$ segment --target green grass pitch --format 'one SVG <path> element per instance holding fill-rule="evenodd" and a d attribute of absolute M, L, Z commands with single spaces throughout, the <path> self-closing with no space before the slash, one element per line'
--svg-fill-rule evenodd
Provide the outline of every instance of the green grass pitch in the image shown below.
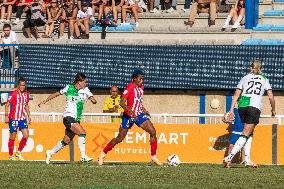
<path fill-rule="evenodd" d="M 78 188 L 85 189 L 90 188 L 94 189 L 107 188 L 182 188 L 284 188 L 283 182 L 284 180 L 284 166 L 261 166 L 257 169 L 247 168 L 240 165 L 235 165 L 230 169 L 225 169 L 222 165 L 210 164 L 183 164 L 177 167 L 166 167 L 168 166 L 157 167 L 150 163 L 107 163 L 101 167 L 95 162 L 84 163 L 72 162 L 52 162 L 49 166 L 43 162 L 0 161 L 0 188 L 7 189 L 25 188 L 32 189 L 37 188 L 41 189 L 46 188 Z"/>

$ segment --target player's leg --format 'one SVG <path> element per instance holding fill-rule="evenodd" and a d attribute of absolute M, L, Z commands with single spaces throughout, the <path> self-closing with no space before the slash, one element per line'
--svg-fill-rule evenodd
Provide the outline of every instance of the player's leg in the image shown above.
<path fill-rule="evenodd" d="M 250 167 L 252 168 L 256 168 L 258 167 L 257 164 L 253 163 L 250 158 L 251 147 L 252 141 L 252 136 L 254 135 L 250 135 L 245 145 L 244 146 L 244 163 L 245 165 Z"/>
<path fill-rule="evenodd" d="M 23 158 L 21 153 L 25 146 L 27 142 L 29 135 L 28 125 L 26 120 L 20 120 L 22 121 L 18 121 L 18 125 L 20 130 L 21 130 L 23 136 L 19 144 L 17 152 L 15 154 L 16 157 L 20 159 L 19 160 L 23 161 L 25 159 Z"/>
<path fill-rule="evenodd" d="M 89 157 L 88 157 L 85 152 L 86 150 L 86 133 L 84 129 L 78 122 L 75 122 L 71 124 L 70 130 L 77 135 L 78 135 L 78 145 L 80 152 L 81 158 L 80 160 L 84 162 L 92 161 L 94 159 Z"/>
<path fill-rule="evenodd" d="M 154 163 L 158 165 L 162 165 L 162 164 L 159 160 L 156 155 L 157 149 L 157 141 L 156 130 L 153 125 L 151 121 L 148 119 L 144 121 L 140 126 L 140 127 L 148 133 L 150 134 L 150 138 L 151 154 L 151 159 Z"/>
<path fill-rule="evenodd" d="M 65 135 L 63 139 L 58 142 L 51 150 L 47 150 L 46 153 L 46 163 L 49 164 L 52 156 L 62 149 L 72 141 L 75 135 L 73 132 L 68 129 L 65 130 Z"/>
<path fill-rule="evenodd" d="M 10 134 L 8 144 L 9 156 L 9 160 L 16 160 L 13 154 L 14 150 L 14 144 L 17 132 L 18 126 L 18 121 L 14 120 L 9 120 L 9 126 Z"/>
<path fill-rule="evenodd" d="M 111 150 L 112 150 L 115 145 L 123 141 L 126 135 L 127 135 L 128 129 L 132 127 L 134 123 L 134 120 L 131 120 L 133 119 L 125 115 L 123 115 L 122 120 L 119 131 L 118 135 L 109 142 L 104 148 L 102 152 L 101 152 L 99 157 L 98 160 L 99 165 L 102 165 L 106 156 L 107 153 Z"/>
<path fill-rule="evenodd" d="M 253 107 L 248 107 L 244 109 L 239 108 L 239 114 L 241 119 L 244 124 L 244 128 L 242 134 L 236 142 L 231 152 L 228 156 L 224 158 L 224 162 L 227 164 L 225 166 L 229 168 L 230 167 L 230 163 L 234 156 L 243 148 L 247 141 L 249 137 L 253 132 L 255 127 L 259 122 L 260 112 L 261 111 Z"/>

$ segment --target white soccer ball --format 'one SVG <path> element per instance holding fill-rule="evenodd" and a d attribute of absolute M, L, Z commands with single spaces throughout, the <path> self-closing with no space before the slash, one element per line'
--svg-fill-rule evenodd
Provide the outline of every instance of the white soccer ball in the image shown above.
<path fill-rule="evenodd" d="M 181 163 L 180 160 L 179 156 L 174 154 L 172 155 L 171 155 L 167 158 L 167 162 L 169 166 L 177 166 Z"/>

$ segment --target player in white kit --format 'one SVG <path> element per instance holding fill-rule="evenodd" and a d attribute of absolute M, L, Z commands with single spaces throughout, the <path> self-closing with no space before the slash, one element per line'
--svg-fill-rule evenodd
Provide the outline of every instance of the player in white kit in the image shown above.
<path fill-rule="evenodd" d="M 234 107 L 238 102 L 238 109 L 242 124 L 244 122 L 244 128 L 242 133 L 239 138 L 236 142 L 233 148 L 226 158 L 224 158 L 225 167 L 230 168 L 232 159 L 241 149 L 246 143 L 248 138 L 252 135 L 255 127 L 259 123 L 259 119 L 262 107 L 262 97 L 266 90 L 271 106 L 271 114 L 273 118 L 276 114 L 275 109 L 275 102 L 271 87 L 269 82 L 267 78 L 262 73 L 262 65 L 260 60 L 254 60 L 252 64 L 250 65 L 251 69 L 251 73 L 248 74 L 241 79 L 239 83 L 235 92 L 233 100 L 230 111 L 231 117 L 234 113 Z"/>

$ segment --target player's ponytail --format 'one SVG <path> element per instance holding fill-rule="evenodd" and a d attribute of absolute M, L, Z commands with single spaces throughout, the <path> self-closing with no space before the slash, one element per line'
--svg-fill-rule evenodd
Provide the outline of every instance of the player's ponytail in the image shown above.
<path fill-rule="evenodd" d="M 262 64 L 261 60 L 257 59 L 255 60 L 253 60 L 250 66 L 251 68 L 251 72 L 256 75 L 262 74 Z"/>
<path fill-rule="evenodd" d="M 82 73 L 77 73 L 76 75 L 73 83 L 76 84 L 79 82 L 81 82 L 85 80 L 86 79 L 86 75 Z"/>

